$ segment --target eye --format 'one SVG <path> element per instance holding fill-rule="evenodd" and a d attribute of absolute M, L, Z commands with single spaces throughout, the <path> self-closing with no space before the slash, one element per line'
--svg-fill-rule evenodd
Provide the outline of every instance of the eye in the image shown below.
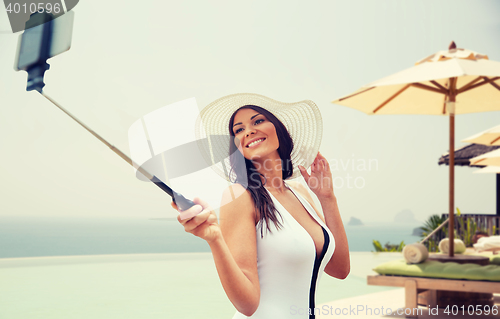
<path fill-rule="evenodd" d="M 243 128 L 239 128 L 233 132 L 235 133 L 233 134 L 237 134 L 243 130 Z"/>
<path fill-rule="evenodd" d="M 256 125 L 261 123 L 265 121 L 264 119 L 257 119 L 255 122 Z"/>

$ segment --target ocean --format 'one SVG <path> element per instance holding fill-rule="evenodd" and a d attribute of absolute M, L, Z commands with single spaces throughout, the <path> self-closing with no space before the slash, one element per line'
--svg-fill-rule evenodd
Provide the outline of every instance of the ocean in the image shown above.
<path fill-rule="evenodd" d="M 74 218 L 66 217 L 62 218 L 52 217 L 1 217 L 0 222 L 0 258 L 91 255 L 131 254 L 196 252 L 210 252 L 208 244 L 204 241 L 186 232 L 176 219 L 158 218 L 154 219 L 126 218 Z M 421 225 L 415 224 L 377 223 L 358 226 L 345 226 L 349 244 L 350 251 L 357 252 L 365 252 L 374 251 L 372 240 L 378 240 L 383 245 L 388 242 L 392 244 L 398 244 L 403 240 L 407 244 L 419 241 L 419 236 L 412 236 L 413 229 Z"/>
<path fill-rule="evenodd" d="M 184 231 L 182 226 L 174 219 L 130 219 L 123 218 L 105 219 L 77 218 L 5 218 L 0 219 L 0 318 L 11 319 L 35 318 L 39 319 L 92 318 L 97 319 L 120 318 L 126 319 L 141 318 L 155 319 L 166 318 L 232 318 L 235 309 L 225 294 L 208 246 L 204 241 Z M 390 260 L 401 259 L 401 253 L 368 253 L 373 250 L 372 240 L 376 239 L 383 243 L 413 242 L 419 238 L 410 235 L 414 226 L 390 224 L 367 225 L 363 226 L 346 226 L 350 247 L 351 271 L 347 279 L 339 280 L 324 274 L 316 289 L 316 300 L 318 305 L 340 299 L 387 290 L 392 288 L 366 285 L 366 277 L 376 265 Z"/>

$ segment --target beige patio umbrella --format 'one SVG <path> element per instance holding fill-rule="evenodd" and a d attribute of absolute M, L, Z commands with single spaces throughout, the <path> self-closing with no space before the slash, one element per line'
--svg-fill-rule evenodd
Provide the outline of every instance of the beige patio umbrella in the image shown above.
<path fill-rule="evenodd" d="M 377 114 L 424 114 L 449 116 L 450 121 L 449 146 L 450 151 L 449 176 L 449 226 L 450 248 L 449 256 L 453 258 L 454 248 L 454 139 L 455 114 L 463 114 L 477 112 L 495 111 L 500 110 L 500 62 L 490 61 L 487 56 L 470 50 L 458 49 L 453 41 L 448 50 L 435 53 L 417 62 L 415 66 L 366 85 L 353 93 L 333 101 L 333 103 L 342 105 L 357 109 L 370 115 Z"/>
<path fill-rule="evenodd" d="M 500 166 L 486 166 L 486 167 L 479 169 L 473 172 L 474 173 L 492 173 L 499 174 L 500 172 Z"/>
<path fill-rule="evenodd" d="M 494 145 L 500 145 L 500 125 L 495 127 L 494 127 L 484 131 L 476 134 L 465 139 L 462 142 L 478 144 L 489 145 L 489 146 Z"/>
<path fill-rule="evenodd" d="M 486 153 L 476 157 L 470 159 L 470 163 L 473 165 L 495 166 L 500 166 L 500 149 L 496 149 L 496 150 Z"/>

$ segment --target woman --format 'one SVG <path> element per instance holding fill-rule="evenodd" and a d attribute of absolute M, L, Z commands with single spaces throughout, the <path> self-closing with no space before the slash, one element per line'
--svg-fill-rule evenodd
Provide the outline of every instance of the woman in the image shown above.
<path fill-rule="evenodd" d="M 348 275 L 350 268 L 347 240 L 333 190 L 331 174 L 327 160 L 317 151 L 321 142 L 322 124 L 319 110 L 313 102 L 283 103 L 255 94 L 236 94 L 221 98 L 207 106 L 200 114 L 207 136 L 215 136 L 228 133 L 232 138 L 228 146 L 212 141 L 210 150 L 213 157 L 222 152 L 231 156 L 220 164 L 219 173 L 234 183 L 224 192 L 218 223 L 216 214 L 201 199 L 193 199 L 197 205 L 179 214 L 178 219 L 187 231 L 207 241 L 211 249 L 219 276 L 225 292 L 237 311 L 233 318 L 315 318 L 315 286 L 323 271 L 336 278 L 343 279 Z M 301 174 L 321 204 L 325 217 L 314 207 L 313 200 L 306 188 L 299 183 L 285 182 L 286 179 L 297 177 Z M 305 169 L 311 164 L 311 174 Z"/>

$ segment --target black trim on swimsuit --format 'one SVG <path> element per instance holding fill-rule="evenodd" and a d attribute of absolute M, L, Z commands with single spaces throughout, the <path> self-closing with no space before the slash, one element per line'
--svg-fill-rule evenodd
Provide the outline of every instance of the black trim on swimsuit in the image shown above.
<path fill-rule="evenodd" d="M 320 256 L 316 257 L 313 269 L 313 271 L 310 288 L 309 303 L 309 308 L 310 312 L 309 319 L 315 319 L 315 315 L 314 311 L 315 305 L 315 291 L 319 268 L 328 248 L 330 239 L 328 234 L 326 230 L 322 227 L 323 232 L 324 236 L 324 244 L 323 249 Z"/>

